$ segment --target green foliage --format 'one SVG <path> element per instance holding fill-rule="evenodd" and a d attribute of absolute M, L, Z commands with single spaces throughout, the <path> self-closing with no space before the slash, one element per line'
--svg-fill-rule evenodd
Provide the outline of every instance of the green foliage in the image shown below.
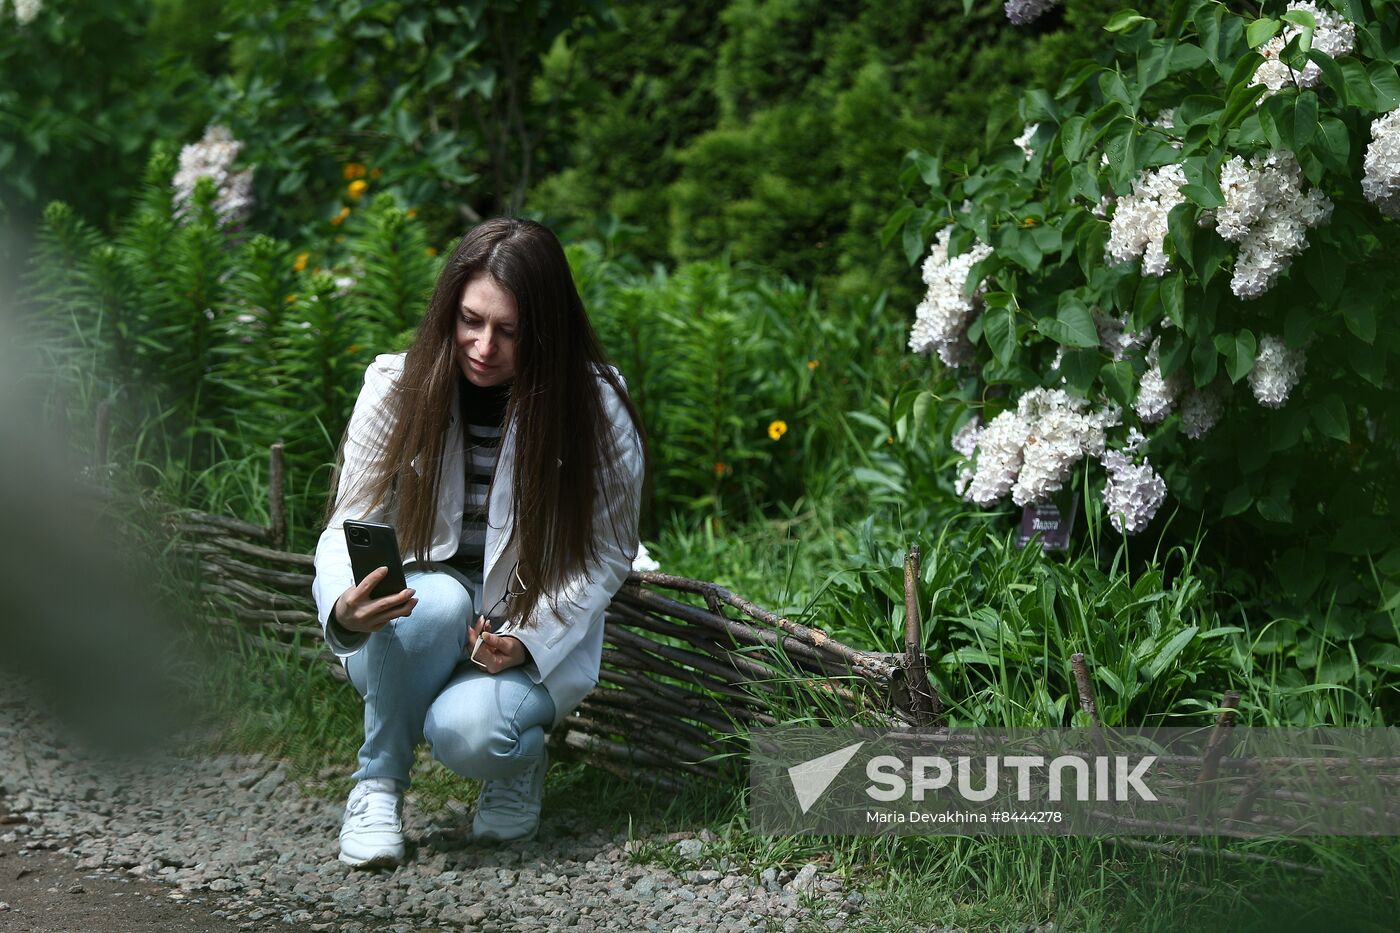
<path fill-rule="evenodd" d="M 173 160 L 164 152 L 152 159 L 141 204 L 109 243 L 61 201 L 49 206 L 27 291 L 60 367 L 91 369 L 96 394 L 115 402 L 115 445 L 146 464 L 147 479 L 176 501 L 251 517 L 266 514 L 265 488 L 260 478 L 270 444 L 284 443 L 295 543 L 311 540 L 328 487 L 328 470 L 370 357 L 400 348 L 424 306 L 440 262 L 431 255 L 421 225 L 385 194 L 344 225 L 346 241 L 295 254 L 287 244 L 266 236 L 241 237 L 220 224 L 212 209 L 213 185 L 201 181 L 192 215 L 185 222 L 174 219 L 169 183 Z"/>
<path fill-rule="evenodd" d="M 1066 61 L 1089 53 L 1098 45 L 1097 25 L 1113 6 L 1106 0 L 1070 2 L 1064 30 L 1031 34 L 1008 28 L 999 5 L 964 18 L 957 3 L 871 2 L 843 6 L 795 0 L 736 0 L 678 7 L 634 2 L 616 3 L 617 29 L 582 38 L 554 55 L 550 66 L 576 89 L 563 111 L 573 114 L 565 172 L 540 180 L 528 203 L 552 219 L 586 226 L 612 216 L 633 233 L 623 245 L 643 258 L 701 262 L 727 249 L 737 258 L 852 296 L 877 291 L 898 278 L 898 260 L 878 241 L 878 232 L 897 205 L 897 158 L 909 148 L 946 149 L 949 155 L 964 156 L 981 140 L 988 112 L 1032 80 L 1057 80 Z"/>
<path fill-rule="evenodd" d="M 242 158 L 258 167 L 255 190 L 260 228 L 286 238 L 320 235 L 310 218 L 329 217 L 361 196 L 348 191 L 346 183 L 363 182 L 371 191 L 392 193 L 404 204 L 417 207 L 436 240 L 458 233 L 464 220 L 520 209 L 525 191 L 553 144 L 543 133 L 550 100 L 536 101 L 530 92 L 546 52 L 557 39 L 589 31 L 609 18 L 605 5 L 587 0 L 534 0 L 526 4 L 489 0 L 447 5 L 421 0 L 342 3 L 331 0 L 242 0 L 230 9 L 232 71 L 218 80 L 216 121 L 226 123 L 246 146 Z M 367 166 L 369 177 L 356 177 Z"/>
<path fill-rule="evenodd" d="M 592 318 L 628 382 L 651 439 L 653 459 L 651 511 L 657 521 L 677 510 L 698 510 L 740 520 L 833 485 L 850 448 L 843 413 L 863 406 L 872 393 L 911 364 L 897 352 L 900 333 L 882 312 L 884 303 L 833 299 L 789 282 L 772 282 L 722 261 L 686 264 L 670 275 L 659 269 L 647 276 L 626 272 L 605 260 L 597 247 L 575 247 L 569 252 Z"/>
<path fill-rule="evenodd" d="M 1199 520 L 1212 526 L 1211 555 L 1262 579 L 1257 594 L 1326 644 L 1331 673 L 1362 666 L 1386 671 L 1397 639 L 1387 613 L 1400 586 L 1400 544 L 1389 516 L 1397 495 L 1392 424 L 1400 413 L 1391 381 L 1400 334 L 1381 311 L 1400 285 L 1391 258 L 1400 242 L 1396 226 L 1363 197 L 1359 182 L 1373 118 L 1400 102 L 1400 36 L 1385 4 L 1348 3 L 1336 5 L 1356 21 L 1356 49 L 1336 61 L 1303 48 L 1307 34 L 1291 39 L 1281 56 L 1298 67 L 1312 60 L 1322 71 L 1316 88 L 1288 86 L 1270 97 L 1251 81 L 1262 58 L 1250 49 L 1278 30 L 1279 22 L 1238 15 L 1215 3 L 1178 0 L 1167 17 L 1119 16 L 1110 24 L 1116 47 L 1070 68 L 1064 82 L 1022 96 L 1018 119 L 968 160 L 941 160 L 911 152 L 900 181 L 909 199 L 887 231 L 901 235 L 911 264 L 936 228 L 949 228 L 954 255 L 980 241 L 995 251 L 969 275 L 968 290 L 985 279 L 987 310 L 968 329 L 978 357 L 962 391 L 989 421 L 1033 385 L 1060 386 L 1096 403 L 1124 405 L 1126 424 L 1150 435 L 1149 456 L 1161 471 L 1189 529 Z M 1296 152 L 1305 180 L 1335 203 L 1330 222 L 1307 231 L 1305 250 L 1262 297 L 1246 298 L 1230 282 L 1240 248 L 1205 223 L 1222 204 L 1220 169 L 1229 158 L 1280 150 Z M 1164 244 L 1172 268 L 1160 277 L 1105 257 L 1111 224 L 1093 212 L 1102 195 L 1117 195 L 1120 210 L 1144 171 L 1180 164 L 1185 201 L 1171 212 Z M 1160 373 L 1188 388 L 1223 396 L 1224 420 L 1203 440 L 1189 439 L 1177 415 L 1156 426 L 1131 408 L 1149 362 L 1141 348 L 1119 361 L 1103 348 L 1090 310 L 1125 319 L 1127 330 L 1160 335 Z M 1248 380 L 1266 333 L 1307 354 L 1306 373 L 1281 409 L 1255 403 Z M 1038 123 L 1029 158 L 1007 142 L 1022 124 Z M 1175 107 L 1173 125 L 1154 124 L 1159 112 Z"/>
<path fill-rule="evenodd" d="M 23 25 L 14 19 L 13 4 L 6 4 L 0 41 L 0 221 L 26 228 L 36 221 L 40 208 L 56 197 L 65 199 L 90 221 L 104 223 L 131 198 L 137 188 L 150 146 L 157 138 L 180 138 L 201 119 L 202 107 L 194 66 L 169 35 L 146 30 L 151 4 L 129 0 L 76 4 L 44 3 L 33 21 Z"/>

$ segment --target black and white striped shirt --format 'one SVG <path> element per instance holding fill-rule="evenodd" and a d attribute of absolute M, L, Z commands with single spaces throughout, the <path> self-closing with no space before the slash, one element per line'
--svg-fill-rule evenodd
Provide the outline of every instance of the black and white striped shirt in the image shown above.
<path fill-rule="evenodd" d="M 460 411 L 464 426 L 465 502 L 458 551 L 444 562 L 464 575 L 470 581 L 473 604 L 481 611 L 481 600 L 489 487 L 497 461 L 505 414 L 510 392 L 509 384 L 487 388 L 478 387 L 464 377 L 459 380 Z"/>

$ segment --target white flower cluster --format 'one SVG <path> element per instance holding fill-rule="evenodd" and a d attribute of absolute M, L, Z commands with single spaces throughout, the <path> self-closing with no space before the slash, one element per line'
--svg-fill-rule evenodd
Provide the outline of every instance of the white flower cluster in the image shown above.
<path fill-rule="evenodd" d="M 42 0 L 14 0 L 14 13 L 17 23 L 21 26 L 28 25 L 39 13 L 42 9 Z"/>
<path fill-rule="evenodd" d="M 232 170 L 233 164 L 242 146 L 224 126 L 210 126 L 199 142 L 182 147 L 179 160 L 179 167 L 173 180 L 176 217 L 184 219 L 192 209 L 194 192 L 198 180 L 203 177 L 210 177 L 216 186 L 217 194 L 214 207 L 222 223 L 232 223 L 243 219 L 251 208 L 253 173 L 251 168 L 238 172 Z"/>
<path fill-rule="evenodd" d="M 1300 382 L 1305 366 L 1305 356 L 1303 350 L 1290 350 L 1283 339 L 1275 335 L 1265 334 L 1260 337 L 1258 353 L 1249 376 L 1249 382 L 1255 398 L 1261 405 L 1271 408 L 1280 408 L 1287 402 L 1290 392 Z"/>
<path fill-rule="evenodd" d="M 1278 150 L 1255 156 L 1247 163 L 1238 154 L 1222 167 L 1220 183 L 1225 203 L 1216 213 L 1214 220 L 1217 230 L 1223 238 L 1240 244 L 1231 283 L 1232 291 L 1240 298 L 1255 298 L 1267 291 L 1288 268 L 1292 259 L 1306 247 L 1306 230 L 1329 220 L 1334 205 L 1320 189 L 1312 188 L 1305 195 L 1302 191 L 1303 176 L 1296 158 L 1289 150 Z"/>
<path fill-rule="evenodd" d="M 1004 4 L 1004 11 L 1007 18 L 1013 25 L 1022 26 L 1030 23 L 1058 4 L 1060 0 L 1007 0 Z"/>
<path fill-rule="evenodd" d="M 1181 372 L 1166 376 L 1161 371 L 1158 353 L 1160 341 L 1154 341 L 1146 356 L 1147 367 L 1140 381 L 1137 395 L 1134 401 L 1134 408 L 1141 420 L 1148 424 L 1159 423 L 1171 413 L 1177 398 L 1186 386 Z"/>
<path fill-rule="evenodd" d="M 1014 142 L 1023 152 L 1027 160 L 1033 157 L 1034 151 L 1030 144 L 1031 140 L 1039 127 L 1039 123 L 1029 123 L 1025 127 L 1021 135 L 1016 138 Z"/>
<path fill-rule="evenodd" d="M 1141 464 L 1135 463 L 1131 456 L 1119 450 L 1109 450 L 1102 455 L 1101 462 L 1108 472 L 1108 479 L 1101 494 L 1112 525 L 1121 533 L 1134 534 L 1145 528 L 1155 515 L 1166 496 L 1166 484 L 1146 461 Z"/>
<path fill-rule="evenodd" d="M 1223 410 L 1223 404 L 1219 394 L 1211 389 L 1199 390 L 1193 388 L 1186 393 L 1181 402 L 1182 429 L 1186 436 L 1194 440 L 1202 438 L 1214 428 L 1219 421 Z"/>
<path fill-rule="evenodd" d="M 1001 413 L 979 432 L 975 443 L 976 465 L 959 476 L 959 492 L 978 505 L 989 506 L 1010 493 L 1016 505 L 1042 502 L 1062 487 L 1075 464 L 1085 456 L 1099 456 L 1105 448 L 1105 430 L 1118 424 L 1120 412 L 1114 407 L 1092 412 L 1088 402 L 1058 389 L 1033 388 L 1020 398 L 1016 409 Z"/>
<path fill-rule="evenodd" d="M 1146 345 L 1151 338 L 1151 331 L 1150 327 L 1141 332 L 1132 332 L 1127 330 L 1127 317 L 1112 317 L 1095 308 L 1093 314 L 1101 349 L 1116 361 L 1122 361 L 1132 352 Z"/>
<path fill-rule="evenodd" d="M 1374 120 L 1371 127 L 1372 141 L 1366 150 L 1362 183 L 1362 189 L 1366 198 L 1377 206 L 1384 215 L 1391 217 L 1400 217 L 1400 110 L 1394 110 Z"/>
<path fill-rule="evenodd" d="M 1142 274 L 1160 276 L 1171 270 L 1164 244 L 1168 231 L 1168 215 L 1173 208 L 1185 200 L 1179 189 L 1187 182 L 1180 165 L 1168 165 L 1155 170 L 1143 170 L 1134 182 L 1132 194 L 1119 198 L 1111 221 L 1110 236 L 1106 249 L 1109 258 L 1116 263 L 1127 262 L 1142 257 Z"/>
<path fill-rule="evenodd" d="M 1294 70 L 1278 58 L 1289 41 L 1302 32 L 1302 28 L 1288 23 L 1284 29 L 1261 47 L 1258 52 L 1266 59 L 1257 70 L 1251 84 L 1264 86 L 1268 89 L 1265 96 L 1270 96 L 1288 86 L 1313 87 L 1322 79 L 1321 68 L 1310 60 L 1301 71 Z M 1348 54 L 1353 50 L 1355 39 L 1355 27 L 1339 14 L 1321 9 L 1314 3 L 1303 0 L 1289 4 L 1288 11 L 1303 11 L 1311 14 L 1317 22 L 1311 46 L 1335 59 Z"/>
<path fill-rule="evenodd" d="M 927 286 L 926 296 L 916 310 L 916 319 L 909 338 L 909 348 L 921 354 L 935 349 L 943 363 L 949 366 L 960 366 L 972 358 L 972 347 L 966 336 L 968 325 L 981 304 L 980 294 L 986 289 L 980 282 L 971 298 L 965 294 L 965 285 L 972 266 L 991 254 L 991 247 L 978 243 L 961 255 L 950 258 L 947 251 L 952 227 L 946 227 L 940 230 L 922 267 L 923 279 Z"/>
<path fill-rule="evenodd" d="M 951 447 L 965 458 L 971 459 L 984 428 L 981 417 L 974 415 L 971 419 L 961 426 L 954 434 L 951 440 Z"/>

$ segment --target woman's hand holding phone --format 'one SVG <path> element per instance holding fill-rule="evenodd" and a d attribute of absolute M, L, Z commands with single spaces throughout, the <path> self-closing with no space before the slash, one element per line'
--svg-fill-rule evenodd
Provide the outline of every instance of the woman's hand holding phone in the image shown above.
<path fill-rule="evenodd" d="M 351 631 L 371 633 L 377 631 L 393 619 L 408 616 L 418 602 L 413 589 L 405 589 L 395 594 L 377 599 L 371 595 L 376 585 L 388 575 L 388 568 L 380 567 L 366 575 L 360 583 L 346 590 L 337 601 L 335 608 L 335 618 L 340 625 Z"/>
<path fill-rule="evenodd" d="M 496 634 L 490 631 L 491 622 L 479 614 L 476 624 L 468 628 L 468 644 L 471 649 L 471 659 L 476 665 L 489 673 L 494 674 L 525 663 L 526 651 L 523 643 L 513 636 Z"/>

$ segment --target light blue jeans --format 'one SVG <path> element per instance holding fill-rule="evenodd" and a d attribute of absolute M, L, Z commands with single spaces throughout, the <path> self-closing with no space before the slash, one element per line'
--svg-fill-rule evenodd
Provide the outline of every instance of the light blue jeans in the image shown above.
<path fill-rule="evenodd" d="M 462 658 L 469 625 L 477 616 L 465 580 L 450 569 L 407 571 L 406 581 L 419 600 L 410 616 L 395 619 L 369 637 L 365 645 L 345 661 L 349 678 L 365 702 L 364 738 L 354 779 L 389 778 L 406 790 L 417 742 L 426 737 L 435 758 L 454 772 L 467 778 L 490 780 L 513 778 L 544 756 L 545 728 L 554 720 L 555 706 L 546 689 L 517 666 L 493 675 Z"/>

